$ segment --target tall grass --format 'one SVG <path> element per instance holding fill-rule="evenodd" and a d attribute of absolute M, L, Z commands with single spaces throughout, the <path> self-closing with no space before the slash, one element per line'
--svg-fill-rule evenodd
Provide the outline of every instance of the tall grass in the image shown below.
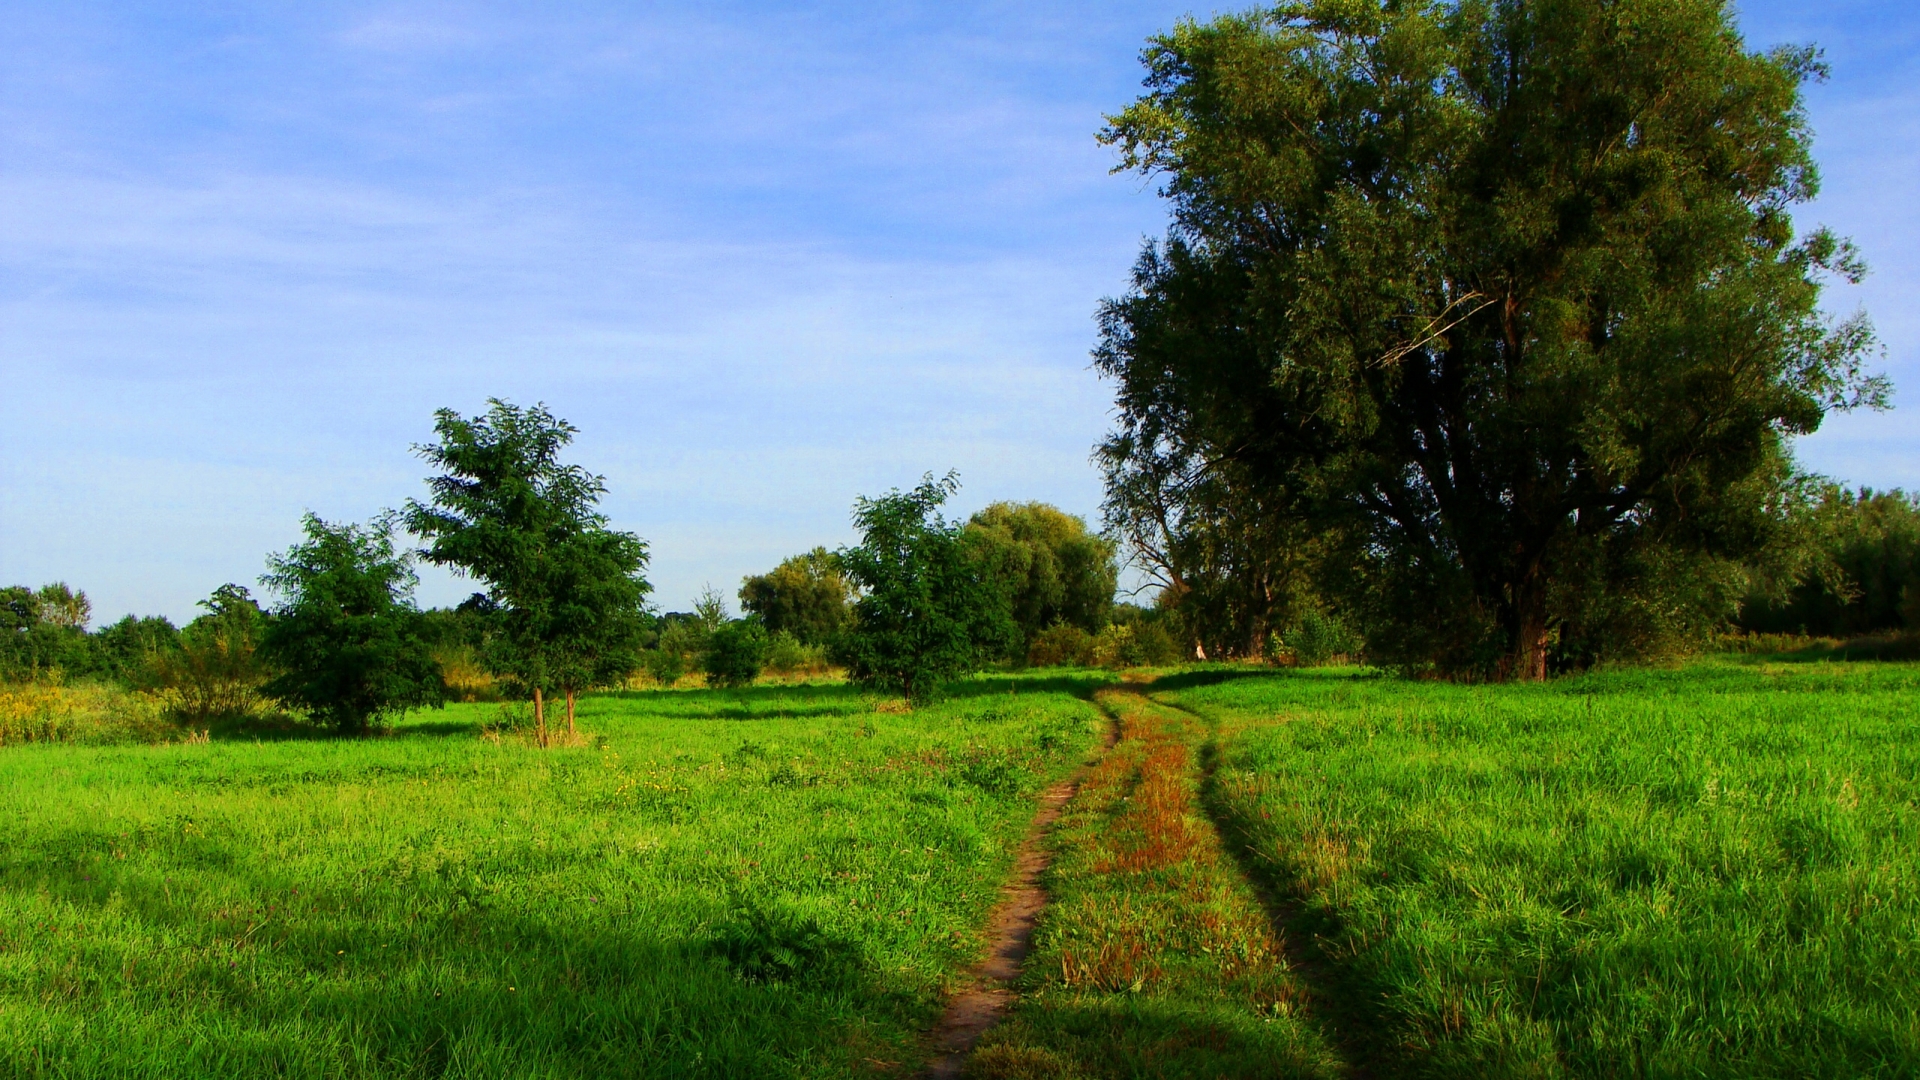
<path fill-rule="evenodd" d="M 0 812 L 10 824 L 0 865 L 0 1075 L 391 1077 L 835 1077 L 911 1070 L 947 980 L 981 949 L 980 931 L 1040 789 L 1079 761 L 1099 723 L 1074 686 L 1000 680 L 934 708 L 886 714 L 848 688 L 609 694 L 583 698 L 579 722 L 594 744 L 551 752 L 477 735 L 500 706 L 474 703 L 414 716 L 383 738 L 220 741 L 172 749 L 29 746 L 0 751 Z"/>
<path fill-rule="evenodd" d="M 108 685 L 85 684 L 72 686 L 50 683 L 0 684 L 0 746 L 28 743 L 71 743 L 87 745 L 126 743 L 157 743 L 184 736 L 183 730 L 169 719 L 168 705 L 161 695 L 134 692 Z"/>
<path fill-rule="evenodd" d="M 1610 672 L 1535 687 L 1465 687 L 1312 673 L 1237 678 L 1170 696 L 1220 721 L 1232 733 L 1218 781 L 1231 826 L 1249 839 L 1275 884 L 1299 897 L 1310 915 L 1294 932 L 1318 938 L 1349 1029 L 1376 1037 L 1375 1074 L 1447 1077 L 1836 1077 L 1920 1075 L 1920 727 L 1915 720 L 1920 667 L 1719 661 L 1671 671 Z"/>

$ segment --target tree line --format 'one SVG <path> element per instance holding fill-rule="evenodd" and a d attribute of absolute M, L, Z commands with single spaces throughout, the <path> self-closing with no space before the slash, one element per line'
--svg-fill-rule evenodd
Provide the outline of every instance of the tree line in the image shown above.
<path fill-rule="evenodd" d="M 955 481 L 933 477 L 855 506 L 862 542 L 797 556 L 746 582 L 734 621 L 716 593 L 693 612 L 653 616 L 645 608 L 647 548 L 595 510 L 604 482 L 555 456 L 573 430 L 542 409 L 440 413 L 430 498 L 364 527 L 308 521 L 308 540 L 272 567 L 269 583 L 284 597 L 266 625 L 352 645 L 308 651 L 318 657 L 381 656 L 401 685 L 428 678 L 391 613 L 410 609 L 411 555 L 394 547 L 395 527 L 426 539 L 421 556 L 486 586 L 461 610 L 486 668 L 528 689 L 543 738 L 547 707 L 638 663 L 664 680 L 700 666 L 717 685 L 748 679 L 771 654 L 843 664 L 857 679 L 915 697 L 990 661 L 1135 662 L 1179 657 L 1288 657 L 1299 662 L 1346 653 L 1408 673 L 1511 680 L 1696 648 L 1729 628 L 1848 635 L 1914 627 L 1914 500 L 1899 492 L 1848 491 L 1800 467 L 1792 440 L 1816 431 L 1827 415 L 1886 406 L 1886 379 L 1870 370 L 1879 343 L 1866 316 L 1826 315 L 1820 297 L 1829 281 L 1858 282 L 1866 272 L 1852 243 L 1791 213 L 1819 192 L 1803 88 L 1827 75 L 1811 46 L 1750 51 L 1728 0 L 1290 0 L 1248 13 L 1183 23 L 1149 42 L 1144 93 L 1107 121 L 1121 167 L 1157 181 L 1172 213 L 1166 235 L 1141 250 L 1127 292 L 1102 304 L 1094 366 L 1116 389 L 1116 427 L 1095 451 L 1105 481 L 1102 532 L 1034 503 L 992 506 L 963 523 L 940 515 Z M 9 645 L 18 655 L 73 618 L 58 595 L 21 594 Z M 1117 552 L 1159 586 L 1153 606 L 1113 604 Z M 115 628 L 98 662 L 111 666 L 156 626 Z M 358 678 L 343 667 L 304 688 L 280 684 L 290 696 Z M 235 596 L 209 608 L 210 626 L 243 609 Z"/>
<path fill-rule="evenodd" d="M 577 430 L 542 405 L 525 408 L 495 399 L 480 416 L 437 411 L 434 441 L 414 448 L 439 474 L 427 479 L 428 496 L 358 524 L 304 517 L 302 541 L 267 559 L 265 608 L 242 585 L 222 585 L 184 629 L 158 617 L 124 619 L 90 635 L 88 600 L 62 584 L 0 593 L 0 677 L 21 678 L 54 671 L 170 690 L 188 715 L 199 720 L 236 709 L 255 693 L 343 732 L 362 732 L 407 709 L 442 705 L 450 694 L 444 657 L 455 647 L 532 704 L 533 739 L 546 746 L 563 726 L 571 737 L 579 692 L 624 683 L 641 670 L 668 684 L 696 668 L 716 687 L 748 685 L 784 652 L 845 668 L 852 679 L 875 689 L 925 701 L 953 679 L 994 663 L 1166 663 L 1179 658 L 1178 635 L 1155 612 L 1116 603 L 1116 547 L 1078 519 L 1040 503 L 996 503 L 959 524 L 940 512 L 959 484 L 953 474 L 855 503 L 859 543 L 832 552 L 819 547 L 742 582 L 743 618 L 729 618 L 723 598 L 710 588 L 691 613 L 658 613 L 649 606 L 648 547 L 638 536 L 612 528 L 599 508 L 606 480 L 561 457 Z M 475 581 L 482 588 L 454 610 L 420 610 L 413 599 L 421 559 Z"/>

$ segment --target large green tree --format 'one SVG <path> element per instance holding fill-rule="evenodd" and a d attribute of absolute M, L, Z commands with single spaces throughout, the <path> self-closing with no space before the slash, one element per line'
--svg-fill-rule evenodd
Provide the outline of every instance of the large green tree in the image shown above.
<path fill-rule="evenodd" d="M 850 627 L 836 642 L 836 653 L 857 682 L 921 701 L 936 695 L 944 683 L 1004 654 L 1017 631 L 1010 616 L 1006 595 L 991 578 L 991 569 L 974 558 L 960 537 L 960 527 L 943 519 L 938 509 L 959 487 L 952 473 L 937 481 L 929 473 L 915 489 L 857 501 L 853 518 L 862 535 L 861 544 L 838 551 L 838 562 L 860 590 Z"/>
<path fill-rule="evenodd" d="M 1788 212 L 1817 188 L 1800 86 L 1822 71 L 1812 50 L 1748 51 L 1726 0 L 1313 0 L 1176 28 L 1146 50 L 1147 91 L 1104 131 L 1127 167 L 1161 178 L 1174 215 L 1169 236 L 1141 256 L 1132 293 L 1105 306 L 1097 365 L 1119 385 L 1120 424 L 1107 458 L 1120 497 L 1132 472 L 1168 461 L 1237 485 L 1228 506 L 1257 511 L 1305 535 L 1339 537 L 1375 627 L 1369 647 L 1403 661 L 1478 667 L 1523 680 L 1543 677 L 1554 640 L 1684 603 L 1725 612 L 1738 599 L 1737 565 L 1767 545 L 1792 474 L 1786 440 L 1814 430 L 1828 411 L 1882 402 L 1886 386 L 1862 372 L 1874 338 L 1864 318 L 1833 325 L 1817 308 L 1823 278 L 1862 273 L 1853 249 L 1824 230 L 1797 234 Z"/>
<path fill-rule="evenodd" d="M 365 526 L 332 525 L 309 513 L 302 522 L 306 540 L 271 558 L 262 582 L 282 597 L 259 637 L 260 656 L 277 675 L 262 688 L 268 696 L 299 708 L 344 734 L 363 734 L 373 723 L 411 708 L 441 706 L 446 698 L 442 674 L 423 635 L 424 622 L 411 597 L 417 581 L 409 555 L 396 549 L 392 517 L 382 517 Z"/>
<path fill-rule="evenodd" d="M 1012 616 L 1021 634 L 1020 651 L 1024 654 L 1024 643 L 1048 627 L 1064 623 L 1095 634 L 1104 626 L 1113 603 L 1117 577 L 1114 543 L 1088 531 L 1084 521 L 1047 504 L 999 502 L 973 513 L 961 535 L 975 559 L 990 569 L 994 581 L 1008 596 Z"/>
<path fill-rule="evenodd" d="M 559 459 L 577 430 L 539 404 L 528 409 L 490 398 L 488 413 L 468 419 L 448 408 L 435 413 L 436 444 L 415 447 L 418 454 L 446 472 L 429 480 L 431 502 L 410 500 L 404 516 L 408 530 L 430 541 L 423 556 L 434 564 L 452 567 L 485 583 L 497 620 L 482 658 L 492 671 L 511 677 L 533 693 L 537 740 L 547 743 L 545 696 L 556 689 L 565 695 L 568 732 L 574 732 L 576 692 L 631 672 L 646 624 L 645 599 L 651 588 L 642 574 L 649 559 L 646 544 L 633 534 L 609 529 L 597 506 L 606 489 L 603 478 Z"/>

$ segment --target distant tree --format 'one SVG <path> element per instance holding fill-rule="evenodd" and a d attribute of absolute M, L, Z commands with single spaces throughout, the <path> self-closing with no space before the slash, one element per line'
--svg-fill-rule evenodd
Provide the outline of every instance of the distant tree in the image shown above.
<path fill-rule="evenodd" d="M 702 659 L 702 668 L 710 685 L 723 688 L 749 687 L 758 677 L 766 661 L 770 640 L 759 617 L 751 616 L 745 619 L 731 620 L 709 633 Z"/>
<path fill-rule="evenodd" d="M 1330 580 L 1350 582 L 1349 603 L 1366 614 L 1367 651 L 1404 665 L 1539 680 L 1560 640 L 1614 636 L 1625 621 L 1666 620 L 1679 605 L 1717 619 L 1731 613 L 1741 566 L 1776 539 L 1777 510 L 1794 477 L 1787 440 L 1816 429 L 1829 411 L 1884 403 L 1887 384 L 1864 371 L 1875 341 L 1864 318 L 1832 324 L 1819 307 L 1822 282 L 1864 272 L 1852 248 L 1825 230 L 1797 233 L 1788 211 L 1817 192 L 1801 85 L 1824 74 L 1813 50 L 1748 51 L 1729 0 L 1497 0 L 1481 3 L 1302 0 L 1176 27 L 1146 49 L 1147 90 L 1102 133 L 1126 166 L 1161 179 L 1174 216 L 1167 239 L 1142 251 L 1129 295 L 1104 305 L 1096 367 L 1118 384 L 1119 428 L 1107 445 L 1111 495 L 1134 498 L 1124 480 L 1171 461 L 1171 477 L 1206 477 L 1230 490 L 1158 485 L 1178 510 L 1231 514 L 1206 531 L 1233 541 L 1255 522 L 1273 537 L 1338 537 Z"/>
<path fill-rule="evenodd" d="M 842 568 L 862 592 L 854 607 L 851 627 L 837 642 L 838 656 L 858 683 L 924 701 L 936 694 L 944 682 L 974 670 L 1005 652 L 1018 632 L 1012 621 L 1006 596 L 960 540 L 960 529 L 941 518 L 937 510 L 959 486 L 951 473 L 937 481 L 929 473 L 915 489 L 857 501 L 854 518 L 863 542 L 837 552 Z"/>
<path fill-rule="evenodd" d="M 1864 487 L 1857 492 L 1829 484 L 1811 504 L 1798 509 L 1806 528 L 1806 563 L 1780 596 L 1758 593 L 1746 598 L 1737 623 L 1751 632 L 1802 633 L 1840 637 L 1903 629 L 1920 629 L 1920 500 L 1898 489 L 1880 493 Z"/>
<path fill-rule="evenodd" d="M 1114 545 L 1109 539 L 1088 532 L 1085 522 L 1048 504 L 1000 502 L 974 513 L 961 535 L 974 560 L 989 568 L 994 581 L 1008 596 L 1012 617 L 1020 632 L 1019 649 L 1048 627 L 1062 623 L 1096 634 L 1106 623 L 1118 580 Z"/>
<path fill-rule="evenodd" d="M 745 610 L 759 616 L 770 633 L 789 633 L 803 645 L 825 644 L 849 624 L 853 591 L 835 556 L 822 546 L 784 560 L 770 572 L 745 578 L 738 595 Z"/>
<path fill-rule="evenodd" d="M 411 598 L 417 580 L 408 555 L 395 549 L 393 517 L 385 515 L 365 526 L 329 524 L 309 512 L 303 523 L 306 540 L 269 559 L 269 571 L 261 580 L 282 598 L 260 637 L 261 658 L 278 674 L 262 688 L 268 696 L 300 709 L 345 734 L 362 734 L 378 721 L 413 708 L 443 706 L 446 696 L 442 673 L 422 635 L 423 621 Z"/>
<path fill-rule="evenodd" d="M 731 617 L 724 594 L 709 583 L 695 599 L 693 617 L 703 632 L 712 633 L 728 622 Z"/>
<path fill-rule="evenodd" d="M 84 632 L 90 620 L 91 604 L 84 591 L 75 591 L 63 582 L 56 582 L 42 587 L 35 595 L 39 610 L 40 621 L 57 628 Z"/>
<path fill-rule="evenodd" d="M 468 419 L 447 408 L 434 414 L 438 444 L 415 447 L 421 456 L 446 472 L 429 480 L 431 503 L 410 500 L 405 513 L 406 528 L 429 541 L 423 557 L 484 581 L 499 614 L 484 659 L 492 672 L 509 676 L 533 693 L 536 739 L 548 743 L 544 695 L 557 689 L 565 695 L 568 731 L 574 733 L 577 691 L 612 681 L 634 670 L 645 624 L 647 545 L 633 534 L 610 530 L 596 507 L 605 490 L 604 479 L 558 458 L 577 430 L 540 405 L 526 409 L 492 398 L 488 413 Z"/>
<path fill-rule="evenodd" d="M 176 656 L 181 648 L 181 633 L 166 617 L 154 616 L 141 618 L 128 615 L 96 633 L 96 645 L 105 675 L 126 684 L 136 686 L 151 685 L 164 658 Z"/>
<path fill-rule="evenodd" d="M 90 604 L 83 592 L 75 592 L 63 583 L 53 583 L 35 591 L 21 585 L 0 589 L 0 678 L 36 678 L 44 675 L 83 676 L 99 674 L 100 660 L 92 638 L 84 631 L 90 615 Z"/>

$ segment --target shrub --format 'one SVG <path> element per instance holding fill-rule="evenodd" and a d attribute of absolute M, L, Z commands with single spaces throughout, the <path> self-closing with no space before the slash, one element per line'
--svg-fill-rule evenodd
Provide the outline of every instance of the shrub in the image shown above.
<path fill-rule="evenodd" d="M 443 705 L 446 696 L 440 668 L 420 635 L 421 621 L 410 596 L 416 580 L 410 556 L 395 549 L 392 518 L 380 518 L 366 526 L 330 525 L 309 512 L 303 522 L 307 540 L 270 559 L 271 570 L 264 580 L 285 597 L 261 636 L 261 652 L 280 673 L 264 689 L 269 695 L 344 733 L 361 733 L 382 719 L 416 707 Z"/>
<path fill-rule="evenodd" d="M 830 666 L 825 646 L 805 644 L 790 632 L 776 631 L 769 636 L 765 667 L 770 672 L 785 676 L 823 674 Z"/>
<path fill-rule="evenodd" d="M 1092 661 L 1099 666 L 1114 668 L 1172 665 L 1182 659 L 1181 649 L 1164 627 L 1155 622 L 1110 623 L 1092 642 Z"/>
<path fill-rule="evenodd" d="M 768 640 L 764 627 L 756 617 L 731 621 L 721 626 L 709 635 L 706 649 L 702 656 L 702 667 L 710 686 L 736 688 L 751 685 L 758 676 L 765 663 L 768 650 Z"/>
<path fill-rule="evenodd" d="M 1072 666 L 1087 666 L 1093 663 L 1094 637 L 1078 626 L 1065 623 L 1058 623 L 1034 635 L 1028 646 L 1027 663 L 1035 667 Z"/>
<path fill-rule="evenodd" d="M 1337 617 L 1309 611 L 1296 627 L 1276 637 L 1280 648 L 1274 650 L 1277 656 L 1289 656 L 1296 665 L 1304 667 L 1320 666 L 1338 658 L 1351 657 L 1359 652 L 1361 644 L 1357 636 Z"/>
<path fill-rule="evenodd" d="M 208 610 L 182 630 L 179 649 L 155 655 L 152 681 L 176 718 L 190 724 L 202 724 L 217 718 L 256 715 L 264 705 L 259 690 L 266 680 L 266 670 L 255 649 L 265 616 L 244 587 L 227 583 L 198 605 Z"/>

